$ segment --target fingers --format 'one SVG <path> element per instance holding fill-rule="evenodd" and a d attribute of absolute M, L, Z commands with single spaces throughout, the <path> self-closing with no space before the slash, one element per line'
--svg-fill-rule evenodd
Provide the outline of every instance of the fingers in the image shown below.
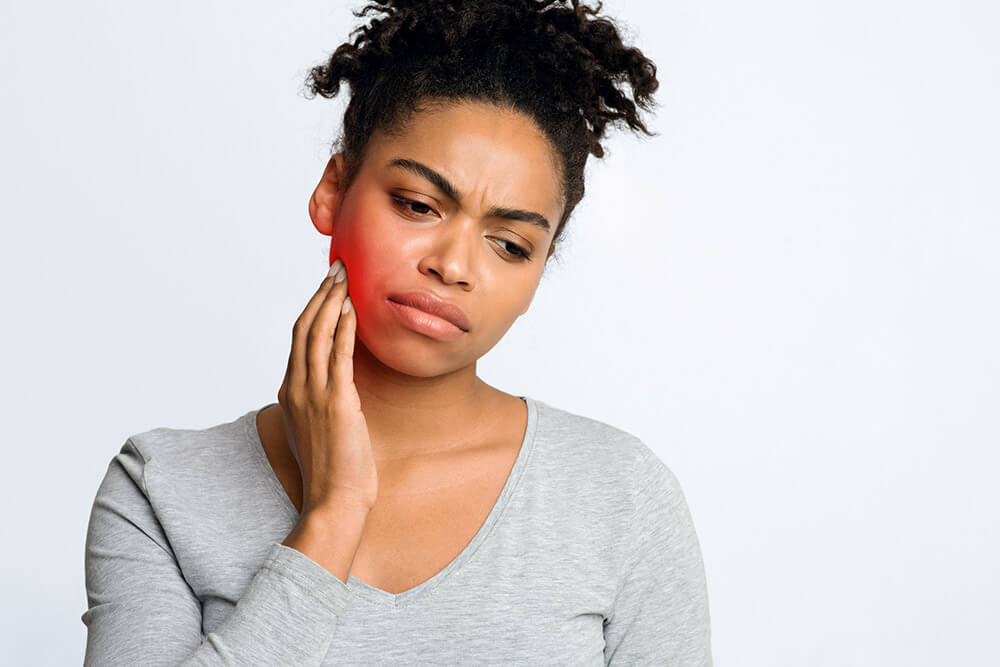
<path fill-rule="evenodd" d="M 347 282 L 346 278 L 327 290 L 325 297 L 316 314 L 309 332 L 308 349 L 307 353 L 309 368 L 307 382 L 312 389 L 319 390 L 326 390 L 328 385 L 330 359 L 334 336 L 341 314 L 342 305 L 348 293 Z"/>
<path fill-rule="evenodd" d="M 331 386 L 345 387 L 354 382 L 353 357 L 357 319 L 353 305 L 349 296 L 345 299 L 343 307 L 349 308 L 346 312 L 341 312 L 334 339 L 329 363 L 331 369 L 329 379 Z"/>
<path fill-rule="evenodd" d="M 289 387 L 305 387 L 309 379 L 309 370 L 307 360 L 307 354 L 310 346 L 309 337 L 316 314 L 326 297 L 333 284 L 333 278 L 329 277 L 324 280 L 311 298 L 293 326 L 293 337 L 289 360 L 289 367 L 286 371 Z"/>

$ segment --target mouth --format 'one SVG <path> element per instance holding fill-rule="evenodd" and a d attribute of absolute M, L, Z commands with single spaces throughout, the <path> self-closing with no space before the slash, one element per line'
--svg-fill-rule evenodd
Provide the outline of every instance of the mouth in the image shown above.
<path fill-rule="evenodd" d="M 443 341 L 451 341 L 456 340 L 466 335 L 466 331 L 451 322 L 436 315 L 409 305 L 404 304 L 392 299 L 385 299 L 390 309 L 397 319 L 406 327 L 411 330 L 429 337 Z"/>
<path fill-rule="evenodd" d="M 386 298 L 390 302 L 417 310 L 436 319 L 441 319 L 463 332 L 468 332 L 470 328 L 470 323 L 468 318 L 460 307 L 428 292 L 407 292 L 409 293 L 392 294 Z"/>

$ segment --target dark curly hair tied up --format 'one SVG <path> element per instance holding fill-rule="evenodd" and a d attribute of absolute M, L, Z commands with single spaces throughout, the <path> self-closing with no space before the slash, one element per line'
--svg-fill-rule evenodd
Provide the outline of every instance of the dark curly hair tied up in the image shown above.
<path fill-rule="evenodd" d="M 558 153 L 565 204 L 552 241 L 553 249 L 571 212 L 584 195 L 584 169 L 588 155 L 605 156 L 601 143 L 608 122 L 623 123 L 654 137 L 638 116 L 636 106 L 650 111 L 657 88 L 656 67 L 638 48 L 624 46 L 617 25 L 608 17 L 595 17 L 602 5 L 592 8 L 575 0 L 389 0 L 370 3 L 352 14 L 360 18 L 373 11 L 382 15 L 351 32 L 355 39 L 338 47 L 324 64 L 313 67 L 306 78 L 307 98 L 337 96 L 342 78 L 349 84 L 351 95 L 336 148 L 345 155 L 345 191 L 355 177 L 371 135 L 376 131 L 392 136 L 401 132 L 411 114 L 440 103 L 479 101 L 522 113 L 533 119 Z M 618 86 L 626 82 L 630 85 L 634 102 Z"/>

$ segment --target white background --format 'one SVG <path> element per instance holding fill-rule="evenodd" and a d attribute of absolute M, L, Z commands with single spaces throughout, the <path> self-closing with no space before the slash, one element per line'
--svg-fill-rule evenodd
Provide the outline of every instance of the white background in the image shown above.
<path fill-rule="evenodd" d="M 1000 374 L 998 298 L 1000 102 L 996 4 L 984 2 L 607 1 L 602 12 L 618 19 L 659 69 L 658 113 L 647 119 L 660 136 L 643 139 L 613 128 L 606 159 L 588 164 L 587 195 L 569 223 L 561 263 L 550 266 L 531 309 L 478 365 L 487 383 L 622 427 L 646 441 L 679 477 L 695 520 L 707 571 L 716 665 L 1000 665 L 998 493 Z M 79 665 L 85 643 L 84 541 L 92 500 L 109 463 L 129 435 L 160 426 L 203 429 L 277 400 L 294 320 L 326 272 L 328 241 L 308 220 L 306 203 L 328 157 L 346 100 L 304 99 L 301 81 L 359 22 L 343 2 L 33 2 L 5 2 L 0 13 L 0 135 L 3 418 L 2 650 L 9 664 Z"/>

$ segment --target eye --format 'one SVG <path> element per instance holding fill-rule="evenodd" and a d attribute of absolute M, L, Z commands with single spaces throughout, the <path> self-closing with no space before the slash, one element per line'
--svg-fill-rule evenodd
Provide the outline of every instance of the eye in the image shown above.
<path fill-rule="evenodd" d="M 393 202 L 397 207 L 404 210 L 409 213 L 414 213 L 418 215 L 424 215 L 434 210 L 429 206 L 420 202 L 401 197 L 396 195 L 390 195 Z M 420 207 L 428 210 L 422 211 L 413 209 L 412 206 Z"/>
<path fill-rule="evenodd" d="M 421 216 L 433 212 L 433 208 L 420 202 L 396 195 L 390 195 L 390 197 L 396 207 L 411 215 Z M 501 250 L 509 257 L 514 257 L 516 262 L 530 261 L 531 253 L 522 247 L 510 241 L 496 237 L 490 237 L 510 246 L 511 250 L 501 246 Z M 424 211 L 416 210 L 412 207 L 417 207 L 427 209 Z"/>
<path fill-rule="evenodd" d="M 530 253 L 523 248 L 507 240 L 495 237 L 491 237 L 514 248 L 512 252 L 506 249 L 502 249 L 507 255 L 520 258 L 516 261 L 525 261 L 530 259 Z"/>

